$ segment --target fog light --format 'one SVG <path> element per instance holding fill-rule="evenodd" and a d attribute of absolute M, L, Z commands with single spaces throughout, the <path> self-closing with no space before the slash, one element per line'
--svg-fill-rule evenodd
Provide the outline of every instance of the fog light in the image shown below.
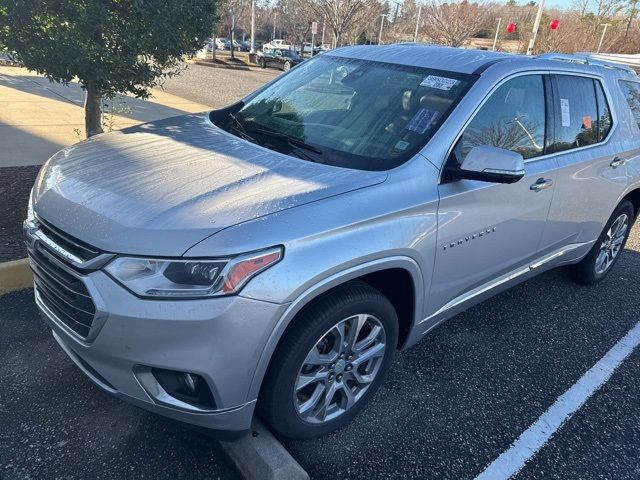
<path fill-rule="evenodd" d="M 196 393 L 197 388 L 196 384 L 197 380 L 192 374 L 188 373 L 184 373 L 181 378 L 184 383 L 185 387 L 188 392 L 188 393 L 192 395 Z"/>
<path fill-rule="evenodd" d="M 197 407 L 207 409 L 215 409 L 215 402 L 211 391 L 207 383 L 203 377 L 197 374 L 156 368 L 151 368 L 151 373 L 158 383 L 167 394 L 174 398 Z"/>

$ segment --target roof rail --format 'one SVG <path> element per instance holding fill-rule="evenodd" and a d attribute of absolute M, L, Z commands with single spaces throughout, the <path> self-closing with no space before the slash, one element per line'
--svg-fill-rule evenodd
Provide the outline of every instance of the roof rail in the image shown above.
<path fill-rule="evenodd" d="M 551 53 L 547 53 L 536 56 L 539 59 L 543 59 L 570 62 L 568 63 L 575 63 L 587 65 L 595 65 L 618 70 L 637 75 L 636 71 L 630 66 L 620 63 L 597 59 L 588 54 L 573 54 Z"/>

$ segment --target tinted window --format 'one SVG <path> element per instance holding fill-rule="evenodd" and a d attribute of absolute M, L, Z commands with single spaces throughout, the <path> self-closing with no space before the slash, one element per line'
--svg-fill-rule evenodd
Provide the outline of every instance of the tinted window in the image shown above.
<path fill-rule="evenodd" d="M 236 135 L 277 151 L 316 162 L 350 168 L 368 170 L 386 170 L 402 164 L 423 147 L 467 90 L 476 77 L 457 73 L 323 55 L 309 59 L 275 82 L 230 109 L 211 113 L 213 123 Z"/>
<path fill-rule="evenodd" d="M 485 145 L 498 147 L 520 153 L 524 158 L 531 158 L 543 153 L 545 141 L 545 104 L 544 83 L 541 75 L 528 75 L 517 77 L 506 82 L 497 89 L 483 105 L 465 130 L 456 148 L 456 157 L 460 163 L 474 146 Z"/>
<path fill-rule="evenodd" d="M 620 85 L 623 93 L 626 99 L 638 125 L 640 128 L 640 83 L 628 81 L 620 81 Z"/>
<path fill-rule="evenodd" d="M 594 80 L 594 83 L 596 90 L 598 113 L 598 141 L 604 140 L 610 131 L 612 123 L 612 119 L 610 110 L 602 85 L 600 81 Z"/>
<path fill-rule="evenodd" d="M 557 152 L 593 144 L 598 141 L 598 112 L 596 98 L 596 93 L 593 80 L 589 78 L 566 75 L 553 75 L 552 79 L 555 89 L 554 100 L 554 131 L 553 142 L 549 148 L 549 152 Z"/>

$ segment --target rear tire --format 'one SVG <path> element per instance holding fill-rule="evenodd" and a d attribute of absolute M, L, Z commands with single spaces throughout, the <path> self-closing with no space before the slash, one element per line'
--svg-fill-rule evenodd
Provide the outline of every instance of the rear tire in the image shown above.
<path fill-rule="evenodd" d="M 575 281 L 588 285 L 594 285 L 604 279 L 618 260 L 630 233 L 634 219 L 634 207 L 630 202 L 625 200 L 619 204 L 606 224 L 600 236 L 584 259 L 576 265 L 569 266 L 569 272 Z"/>
<path fill-rule="evenodd" d="M 398 320 L 394 307 L 384 295 L 368 285 L 360 282 L 346 284 L 323 296 L 301 312 L 281 341 L 273 357 L 264 380 L 258 405 L 260 413 L 277 434 L 294 439 L 308 439 L 324 435 L 342 427 L 351 421 L 372 397 L 381 384 L 393 360 L 398 338 Z"/>
<path fill-rule="evenodd" d="M 287 72 L 288 71 L 289 71 L 291 67 L 291 63 L 288 61 L 286 61 L 283 66 L 283 71 Z"/>
<path fill-rule="evenodd" d="M 259 64 L 262 69 L 265 69 L 266 67 L 266 62 L 263 57 L 259 60 Z"/>

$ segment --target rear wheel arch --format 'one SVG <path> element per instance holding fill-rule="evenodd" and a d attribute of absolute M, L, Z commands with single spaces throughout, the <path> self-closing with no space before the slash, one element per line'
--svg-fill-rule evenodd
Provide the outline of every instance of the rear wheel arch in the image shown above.
<path fill-rule="evenodd" d="M 248 395 L 248 400 L 252 400 L 258 397 L 264 378 L 278 348 L 285 336 L 291 329 L 296 320 L 300 318 L 306 309 L 311 308 L 313 304 L 330 292 L 349 283 L 364 283 L 374 288 L 388 298 L 395 308 L 399 324 L 398 349 L 403 347 L 415 322 L 418 317 L 417 312 L 421 312 L 424 299 L 424 289 L 420 268 L 414 260 L 408 257 L 392 257 L 385 259 L 374 261 L 339 273 L 321 281 L 303 293 L 291 304 L 274 329 L 258 363 Z M 411 287 L 411 307 L 400 306 L 400 302 L 407 298 L 398 288 L 392 289 L 402 285 Z M 394 286 L 391 281 L 402 282 Z"/>
<path fill-rule="evenodd" d="M 627 200 L 633 205 L 635 218 L 638 218 L 640 211 L 640 187 L 636 188 L 636 189 L 629 192 L 625 195 L 621 201 Z"/>

